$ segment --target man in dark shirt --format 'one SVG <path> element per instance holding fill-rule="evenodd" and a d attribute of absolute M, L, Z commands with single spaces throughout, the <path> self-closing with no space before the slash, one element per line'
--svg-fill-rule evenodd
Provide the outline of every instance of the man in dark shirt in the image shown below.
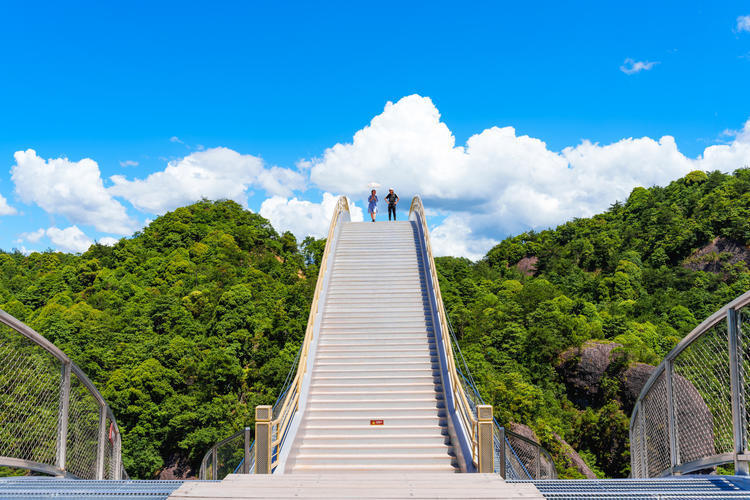
<path fill-rule="evenodd" d="M 389 194 L 385 198 L 388 202 L 388 212 L 389 222 L 391 219 L 391 214 L 393 214 L 393 220 L 396 221 L 396 207 L 399 200 L 399 197 L 395 194 L 393 189 L 389 189 Z"/>

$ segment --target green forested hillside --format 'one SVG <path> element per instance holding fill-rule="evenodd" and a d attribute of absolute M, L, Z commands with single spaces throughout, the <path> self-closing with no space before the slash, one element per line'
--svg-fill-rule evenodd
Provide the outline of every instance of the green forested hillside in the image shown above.
<path fill-rule="evenodd" d="M 317 269 L 305 261 L 292 234 L 278 235 L 266 220 L 231 202 L 203 202 L 161 216 L 140 233 L 111 247 L 95 245 L 80 257 L 60 253 L 0 254 L 0 307 L 32 326 L 69 354 L 95 383 L 110 404 L 123 431 L 124 464 L 132 477 L 151 478 L 167 464 L 196 462 L 211 444 L 249 423 L 254 405 L 273 403 L 303 337 Z"/>
<path fill-rule="evenodd" d="M 663 188 L 635 189 L 628 200 L 595 217 L 572 221 L 552 230 L 506 238 L 479 263 L 448 257 L 437 259 L 443 296 L 464 353 L 480 388 L 502 423 L 527 423 L 557 456 L 564 476 L 579 475 L 564 458 L 562 439 L 574 447 L 599 475 L 622 476 L 628 473 L 627 437 L 628 411 L 621 373 L 635 362 L 654 364 L 703 318 L 750 287 L 746 248 L 750 238 L 750 170 L 740 170 L 733 175 L 694 173 Z M 212 443 L 251 422 L 254 405 L 273 403 L 302 339 L 323 246 L 322 240 L 306 239 L 300 247 L 292 234 L 278 235 L 266 220 L 231 202 L 200 202 L 159 217 L 141 232 L 110 247 L 95 245 L 82 255 L 55 253 L 0 253 L 0 307 L 34 327 L 64 350 L 86 371 L 110 403 L 124 434 L 124 463 L 133 477 L 152 478 L 170 464 L 194 465 Z M 619 343 L 619 355 L 590 396 L 572 392 L 561 369 L 560 353 L 594 338 Z"/>
<path fill-rule="evenodd" d="M 627 440 L 629 408 L 625 400 L 622 373 L 634 362 L 657 364 L 676 342 L 722 305 L 750 289 L 747 246 L 750 242 L 750 169 L 729 174 L 694 172 L 666 187 L 635 188 L 626 202 L 614 204 L 608 211 L 595 217 L 571 221 L 553 230 L 527 233 L 506 239 L 491 250 L 483 260 L 475 264 L 461 258 L 437 258 L 444 300 L 463 349 L 484 396 L 494 405 L 500 423 L 517 422 L 529 424 L 551 450 L 560 451 L 554 432 L 574 447 L 597 473 L 620 478 L 630 473 Z M 594 338 L 620 343 L 618 361 L 608 368 L 598 387 L 589 388 L 590 395 L 574 398 L 585 401 L 585 406 L 571 403 L 571 389 L 561 374 L 559 353 Z M 692 253 L 714 242 L 699 255 Z M 570 469 L 566 475 L 578 475 Z"/>

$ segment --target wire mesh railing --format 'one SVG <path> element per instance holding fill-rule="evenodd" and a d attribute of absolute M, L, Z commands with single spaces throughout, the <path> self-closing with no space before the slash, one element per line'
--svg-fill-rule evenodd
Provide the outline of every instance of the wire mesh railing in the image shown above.
<path fill-rule="evenodd" d="M 501 426 L 494 418 L 494 471 L 504 478 L 518 480 L 554 479 L 558 477 L 554 462 L 549 452 L 536 442 Z M 461 350 L 450 320 L 446 314 L 457 370 L 463 390 L 472 410 L 476 416 L 478 405 L 484 404 Z"/>
<path fill-rule="evenodd" d="M 692 331 L 669 353 L 647 381 L 636 402 L 630 421 L 631 475 L 637 478 L 655 477 L 697 471 L 733 462 L 737 474 L 747 474 L 750 455 L 748 448 L 748 410 L 746 402 L 750 381 L 750 291 L 716 312 Z"/>
<path fill-rule="evenodd" d="M 46 474 L 91 479 L 127 479 L 121 460 L 121 436 L 112 412 L 99 392 L 81 370 L 59 349 L 32 329 L 0 309 L 0 466 L 26 469 Z"/>
<path fill-rule="evenodd" d="M 231 473 L 251 474 L 254 470 L 255 458 L 251 428 L 247 427 L 212 446 L 204 456 L 201 463 L 199 474 L 200 480 L 221 480 Z"/>

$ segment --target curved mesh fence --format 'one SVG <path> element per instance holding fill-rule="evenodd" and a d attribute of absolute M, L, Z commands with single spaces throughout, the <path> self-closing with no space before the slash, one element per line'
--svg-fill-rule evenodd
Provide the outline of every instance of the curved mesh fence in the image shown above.
<path fill-rule="evenodd" d="M 52 467 L 56 466 L 57 452 L 58 421 L 60 412 L 61 376 L 62 364 L 39 346 L 6 325 L 0 325 L 0 456 L 9 457 L 36 462 Z"/>
<path fill-rule="evenodd" d="M 220 480 L 233 473 L 241 473 L 245 474 L 252 473 L 254 469 L 254 444 L 251 440 L 251 431 L 249 427 L 237 432 L 213 446 L 204 456 L 200 467 L 199 478 L 203 480 Z"/>
<path fill-rule="evenodd" d="M 631 472 L 633 477 L 653 477 L 698 471 L 733 462 L 738 473 L 748 473 L 748 409 L 746 403 L 750 379 L 750 291 L 715 313 L 684 338 L 656 369 L 642 390 L 631 416 L 630 434 L 631 454 Z"/>
<path fill-rule="evenodd" d="M 120 458 L 120 435 L 114 418 L 102 397 L 78 367 L 63 353 L 43 337 L 0 309 L 0 466 L 23 468 L 47 474 L 70 476 L 88 479 L 121 479 L 124 473 Z"/>

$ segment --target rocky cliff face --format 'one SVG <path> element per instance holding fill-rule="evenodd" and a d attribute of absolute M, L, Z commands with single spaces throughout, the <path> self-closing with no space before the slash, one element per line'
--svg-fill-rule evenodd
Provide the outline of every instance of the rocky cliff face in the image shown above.
<path fill-rule="evenodd" d="M 727 238 L 716 237 L 711 243 L 697 250 L 683 262 L 683 267 L 694 270 L 704 271 L 717 273 L 722 272 L 722 268 L 727 265 L 734 265 L 740 262 L 744 262 L 750 266 L 750 249 L 741 242 Z"/>
<path fill-rule="evenodd" d="M 565 383 L 569 397 L 579 408 L 596 407 L 601 403 L 602 390 L 601 383 L 606 376 L 618 382 L 618 397 L 622 411 L 630 417 L 640 392 L 657 367 L 641 363 L 625 364 L 615 362 L 623 361 L 617 349 L 621 345 L 616 343 L 588 342 L 579 348 L 567 350 L 561 354 L 557 368 Z M 714 416 L 696 385 L 676 372 L 673 384 L 676 408 L 676 417 L 681 458 L 685 462 L 714 454 Z M 665 426 L 660 429 L 650 425 L 645 431 L 655 439 L 653 446 L 666 442 L 662 435 L 665 431 Z M 652 417 L 663 414 L 666 427 L 666 406 L 655 403 L 647 410 Z M 582 470 L 577 463 L 575 457 L 571 456 L 569 460 L 578 470 Z M 657 385 L 665 382 L 656 381 Z M 668 453 L 665 448 L 661 453 Z M 655 470 L 651 473 L 662 472 Z"/>
<path fill-rule="evenodd" d="M 614 361 L 622 358 L 623 354 L 615 351 L 622 345 L 616 343 L 603 341 L 590 341 L 585 343 L 579 348 L 571 348 L 560 354 L 557 369 L 565 382 L 569 399 L 579 407 L 599 406 L 603 395 L 601 383 L 604 376 Z"/>

